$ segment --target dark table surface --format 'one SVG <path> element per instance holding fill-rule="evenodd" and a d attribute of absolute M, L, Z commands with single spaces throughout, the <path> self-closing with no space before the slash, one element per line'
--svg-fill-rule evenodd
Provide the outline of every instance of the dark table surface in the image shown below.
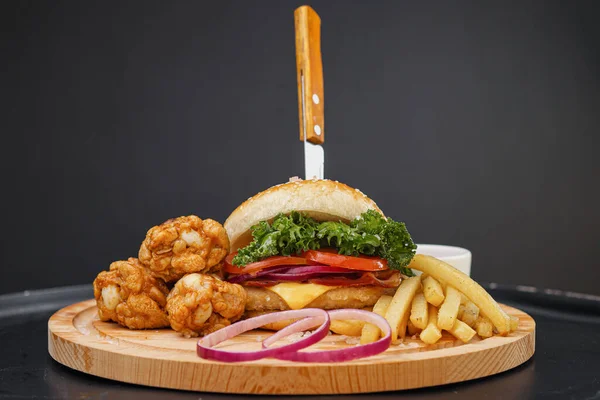
<path fill-rule="evenodd" d="M 331 396 L 297 396 L 293 398 L 339 398 L 356 399 L 360 398 L 379 399 L 387 398 L 428 399 L 471 399 L 541 398 L 556 399 L 600 399 L 600 297 L 522 287 L 505 287 L 494 285 L 487 288 L 498 301 L 520 308 L 533 316 L 537 322 L 536 352 L 532 359 L 521 366 L 501 374 L 472 381 L 424 389 L 363 395 Z M 79 399 L 118 399 L 122 398 L 167 399 L 196 399 L 257 398 L 262 396 L 222 395 L 151 388 L 102 379 L 72 370 L 57 363 L 47 353 L 47 322 L 52 313 L 65 305 L 92 298 L 91 285 L 70 287 L 19 293 L 0 296 L 0 398 Z"/>

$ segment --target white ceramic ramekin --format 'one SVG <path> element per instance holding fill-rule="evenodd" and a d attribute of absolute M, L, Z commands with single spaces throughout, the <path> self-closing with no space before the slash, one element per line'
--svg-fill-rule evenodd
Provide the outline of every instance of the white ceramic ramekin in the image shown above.
<path fill-rule="evenodd" d="M 464 273 L 470 276 L 472 255 L 470 251 L 464 248 L 446 245 L 426 244 L 417 244 L 417 254 L 423 254 L 432 256 L 442 260 L 453 266 Z"/>

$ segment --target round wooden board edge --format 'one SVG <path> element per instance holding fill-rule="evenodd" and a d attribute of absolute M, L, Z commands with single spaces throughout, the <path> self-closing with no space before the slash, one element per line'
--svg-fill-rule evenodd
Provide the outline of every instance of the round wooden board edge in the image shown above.
<path fill-rule="evenodd" d="M 308 395 L 367 393 L 404 390 L 443 385 L 481 378 L 507 371 L 528 361 L 535 353 L 535 321 L 523 311 L 507 306 L 502 307 L 527 317 L 530 321 L 530 330 L 524 331 L 518 330 L 516 336 L 486 338 L 487 343 L 497 342 L 493 346 L 483 347 L 470 344 L 454 347 L 406 354 L 402 359 L 381 361 L 376 363 L 359 360 L 353 362 L 333 364 L 311 364 L 284 362 L 280 365 L 263 366 L 255 363 L 222 363 L 203 360 L 185 361 L 171 359 L 146 351 L 141 355 L 135 353 L 136 347 L 143 350 L 143 346 L 130 345 L 124 348 L 117 348 L 110 344 L 91 346 L 80 339 L 86 337 L 73 325 L 73 320 L 80 312 L 96 306 L 93 299 L 70 305 L 56 312 L 48 321 L 48 351 L 54 360 L 70 368 L 89 374 L 117 381 L 155 387 L 183 390 L 231 394 Z M 501 352 L 508 355 L 503 362 L 490 364 L 489 360 Z M 109 369 L 99 361 L 108 360 L 112 357 L 118 357 L 119 363 L 111 360 Z M 59 321 L 71 321 L 67 328 L 58 326 Z M 218 380 L 210 379 L 217 375 L 228 378 Z M 285 383 L 284 375 L 289 375 L 290 380 Z M 319 389 L 315 388 L 314 382 L 319 382 Z"/>

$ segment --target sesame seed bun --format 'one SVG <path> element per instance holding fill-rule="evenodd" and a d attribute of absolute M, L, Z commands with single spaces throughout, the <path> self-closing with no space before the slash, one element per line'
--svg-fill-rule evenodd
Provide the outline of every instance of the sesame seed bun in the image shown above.
<path fill-rule="evenodd" d="M 287 214 L 293 211 L 303 212 L 319 221 L 339 220 L 349 222 L 368 210 L 375 210 L 384 215 L 374 201 L 358 190 L 337 181 L 316 180 L 296 180 L 274 186 L 253 196 L 237 207 L 225 221 L 224 225 L 230 240 L 231 252 L 247 245 L 251 240 L 251 227 L 262 221 L 270 221 L 280 213 Z"/>

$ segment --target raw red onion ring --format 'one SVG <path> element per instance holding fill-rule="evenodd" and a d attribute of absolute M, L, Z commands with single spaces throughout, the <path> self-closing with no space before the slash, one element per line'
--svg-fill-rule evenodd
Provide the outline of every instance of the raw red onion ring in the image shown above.
<path fill-rule="evenodd" d="M 295 352 L 318 342 L 328 334 L 330 323 L 330 318 L 328 313 L 322 309 L 308 308 L 297 310 L 291 310 L 271 313 L 240 321 L 208 335 L 199 340 L 197 344 L 197 353 L 199 357 L 206 359 L 229 362 L 248 361 L 256 360 L 267 357 L 273 357 L 280 352 Z M 255 329 L 270 323 L 299 318 L 304 318 L 291 325 L 296 325 L 296 332 L 322 324 L 313 333 L 295 342 L 277 347 L 271 348 L 254 351 L 229 351 L 221 349 L 215 349 L 212 347 L 247 331 Z"/>
<path fill-rule="evenodd" d="M 389 348 L 391 341 L 391 329 L 388 322 L 381 316 L 375 313 L 367 311 L 354 309 L 340 309 L 327 312 L 332 320 L 361 320 L 378 326 L 383 331 L 383 337 L 379 340 L 375 342 L 358 346 L 332 350 L 307 352 L 293 351 L 289 352 L 279 351 L 273 357 L 284 360 L 307 362 L 337 362 L 348 361 L 378 354 Z M 270 345 L 298 330 L 294 325 L 304 321 L 299 321 L 277 332 L 262 342 L 263 348 L 269 348 Z"/>

